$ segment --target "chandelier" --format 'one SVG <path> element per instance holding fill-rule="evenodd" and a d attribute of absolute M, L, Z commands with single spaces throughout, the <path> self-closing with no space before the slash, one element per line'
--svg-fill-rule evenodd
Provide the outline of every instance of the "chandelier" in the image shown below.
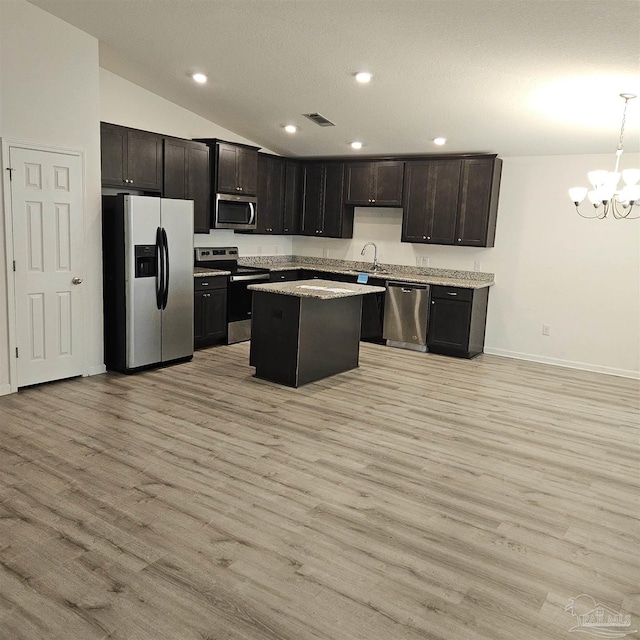
<path fill-rule="evenodd" d="M 634 219 L 640 217 L 639 215 L 630 215 L 633 211 L 637 212 L 640 207 L 640 169 L 631 168 L 619 172 L 620 159 L 623 153 L 623 140 L 628 101 L 637 97 L 633 94 L 624 93 L 619 96 L 624 99 L 624 108 L 620 132 L 619 142 L 616 151 L 616 158 L 614 171 L 598 170 L 588 172 L 587 177 L 593 188 L 592 191 L 585 187 L 576 187 L 569 189 L 569 196 L 574 203 L 578 214 L 585 218 L 605 218 L 610 211 L 615 219 Z M 580 211 L 579 206 L 586 197 L 594 207 L 593 215 L 586 215 Z M 619 190 L 620 177 L 625 185 Z"/>

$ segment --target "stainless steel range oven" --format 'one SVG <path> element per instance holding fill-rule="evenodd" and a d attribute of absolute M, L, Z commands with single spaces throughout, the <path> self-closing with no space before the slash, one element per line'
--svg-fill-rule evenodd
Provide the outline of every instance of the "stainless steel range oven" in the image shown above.
<path fill-rule="evenodd" d="M 251 335 L 251 325 L 252 293 L 246 288 L 249 284 L 269 280 L 269 270 L 263 268 L 243 266 L 238 265 L 238 247 L 201 247 L 195 249 L 195 266 L 200 267 L 230 271 L 227 293 L 227 304 L 228 344 L 249 340 Z"/>

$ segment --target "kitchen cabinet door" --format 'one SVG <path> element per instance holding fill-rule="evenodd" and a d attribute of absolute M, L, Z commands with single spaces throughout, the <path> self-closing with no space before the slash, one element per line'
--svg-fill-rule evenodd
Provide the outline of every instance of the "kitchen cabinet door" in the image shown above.
<path fill-rule="evenodd" d="M 191 142 L 188 147 L 187 198 L 194 200 L 194 233 L 208 233 L 211 226 L 210 211 L 210 182 L 209 178 L 210 170 L 210 159 L 209 148 L 202 144 Z"/>
<path fill-rule="evenodd" d="M 489 287 L 478 289 L 468 289 L 453 287 L 431 286 L 431 299 L 427 338 L 427 346 L 429 351 L 446 355 L 467 358 L 474 357 L 483 352 Z"/>
<path fill-rule="evenodd" d="M 402 206 L 403 198 L 404 168 L 404 163 L 397 161 L 382 161 L 374 163 L 374 177 L 373 204 L 376 206 L 387 206 L 398 207 Z"/>
<path fill-rule="evenodd" d="M 100 129 L 101 137 L 101 167 L 102 185 L 120 187 L 124 185 L 127 178 L 127 129 L 122 127 L 106 123 L 101 123 Z"/>
<path fill-rule="evenodd" d="M 164 169 L 163 196 L 168 198 L 185 199 L 191 199 L 194 203 L 194 233 L 208 233 L 210 227 L 209 204 L 209 150 L 206 145 L 186 140 L 164 138 Z"/>
<path fill-rule="evenodd" d="M 107 123 L 101 123 L 101 159 L 102 185 L 112 187 L 125 187 L 136 190 L 160 193 L 162 189 L 163 175 L 163 152 L 162 137 L 157 134 L 119 126 Z"/>
<path fill-rule="evenodd" d="M 161 192 L 162 188 L 163 166 L 162 143 L 162 137 L 156 134 L 129 129 L 127 139 L 127 173 L 130 186 L 136 189 Z"/>
<path fill-rule="evenodd" d="M 222 142 L 218 142 L 216 146 L 216 176 L 217 192 L 246 195 L 257 195 L 258 153 L 257 148 L 249 147 Z"/>
<path fill-rule="evenodd" d="M 401 206 L 403 193 L 404 163 L 399 161 L 375 161 L 359 163 L 346 162 L 346 192 L 345 203 L 360 206 Z"/>
<path fill-rule="evenodd" d="M 493 247 L 494 245 L 502 160 L 494 157 L 476 159 L 466 159 L 462 161 L 462 168 L 460 194 L 460 201 L 456 237 L 456 243 L 463 246 Z"/>
<path fill-rule="evenodd" d="M 256 233 L 267 234 L 283 234 L 283 209 L 285 169 L 283 158 L 259 154 L 258 158 L 257 219 Z"/>
<path fill-rule="evenodd" d="M 350 230 L 348 223 L 348 212 L 345 210 L 343 196 L 344 190 L 344 177 L 345 171 L 343 163 L 327 163 L 325 166 L 325 176 L 323 206 L 322 235 L 326 237 L 343 238 L 352 236 L 352 221 Z"/>
<path fill-rule="evenodd" d="M 346 165 L 346 195 L 345 200 L 346 204 L 358 206 L 367 206 L 371 204 L 373 188 L 373 173 L 372 168 L 375 163 L 367 162 L 362 163 L 348 162 Z"/>
<path fill-rule="evenodd" d="M 322 213 L 323 197 L 325 185 L 325 176 L 323 164 L 317 163 L 309 163 L 304 165 L 303 170 L 303 205 L 301 231 L 302 235 L 316 236 L 322 234 Z"/>
<path fill-rule="evenodd" d="M 285 160 L 285 189 L 283 207 L 283 233 L 287 235 L 296 235 L 300 234 L 300 230 L 302 211 L 302 168 L 300 162 L 289 160 Z"/>
<path fill-rule="evenodd" d="M 404 211 L 403 216 L 402 241 L 439 244 L 454 244 L 456 230 L 461 164 L 461 160 L 433 160 L 423 161 L 407 162 L 405 168 Z"/>
<path fill-rule="evenodd" d="M 194 347 L 199 348 L 218 343 L 224 340 L 227 334 L 227 298 L 226 277 L 222 276 L 195 278 L 194 287 Z"/>
<path fill-rule="evenodd" d="M 303 203 L 302 234 L 325 237 L 344 238 L 352 237 L 353 231 L 353 209 L 347 210 L 344 205 L 344 180 L 345 172 L 344 163 L 306 163 L 303 168 Z"/>

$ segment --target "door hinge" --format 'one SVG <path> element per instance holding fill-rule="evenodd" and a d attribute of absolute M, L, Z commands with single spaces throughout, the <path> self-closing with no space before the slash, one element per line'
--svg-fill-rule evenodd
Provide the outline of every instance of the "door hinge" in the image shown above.
<path fill-rule="evenodd" d="M 6 170 L 9 171 L 10 181 L 12 181 L 12 174 L 15 169 L 10 167 L 7 167 Z"/>
<path fill-rule="evenodd" d="M 20 357 L 18 355 L 18 348 L 17 346 L 15 350 L 16 354 L 16 358 Z"/>
<path fill-rule="evenodd" d="M 15 273 L 16 269 L 16 262 L 17 261 L 13 260 L 13 270 Z"/>

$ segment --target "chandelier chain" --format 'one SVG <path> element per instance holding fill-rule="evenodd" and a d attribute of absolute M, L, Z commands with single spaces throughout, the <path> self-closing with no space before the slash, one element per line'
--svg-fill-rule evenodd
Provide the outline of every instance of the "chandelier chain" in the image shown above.
<path fill-rule="evenodd" d="M 626 116 L 628 104 L 630 98 L 625 96 L 625 102 L 623 112 L 621 127 L 619 141 L 618 149 L 621 150 L 623 149 L 623 139 L 626 121 Z"/>

